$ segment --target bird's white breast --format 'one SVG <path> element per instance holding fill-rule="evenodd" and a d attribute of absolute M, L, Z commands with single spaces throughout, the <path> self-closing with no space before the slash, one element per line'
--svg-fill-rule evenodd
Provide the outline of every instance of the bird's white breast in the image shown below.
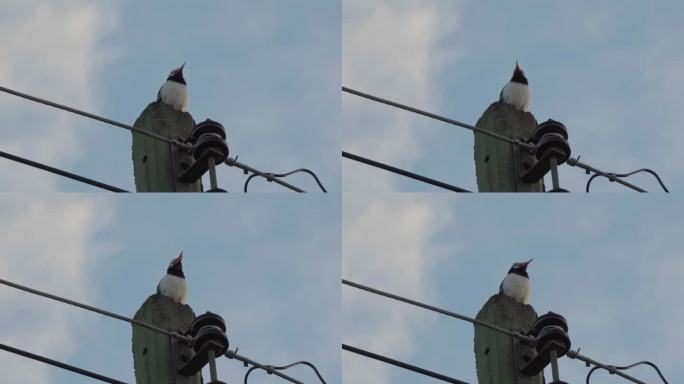
<path fill-rule="evenodd" d="M 508 82 L 504 87 L 501 94 L 501 101 L 514 106 L 514 107 L 525 112 L 529 112 L 529 109 L 531 101 L 531 96 L 530 91 L 528 85 L 523 84 L 515 82 Z"/>
<path fill-rule="evenodd" d="M 159 92 L 160 100 L 164 103 L 169 105 L 182 112 L 187 112 L 188 108 L 188 98 L 187 85 L 172 81 L 166 81 L 162 86 Z"/>
<path fill-rule="evenodd" d="M 529 282 L 529 278 L 516 274 L 512 273 L 507 275 L 504 279 L 502 283 L 502 288 L 503 294 L 511 297 L 517 301 L 524 304 L 529 304 L 530 288 Z"/>
<path fill-rule="evenodd" d="M 185 279 L 177 276 L 167 274 L 163 277 L 159 283 L 158 288 L 158 292 L 165 296 L 172 298 L 173 300 L 182 304 L 185 304 L 187 293 L 187 283 Z"/>

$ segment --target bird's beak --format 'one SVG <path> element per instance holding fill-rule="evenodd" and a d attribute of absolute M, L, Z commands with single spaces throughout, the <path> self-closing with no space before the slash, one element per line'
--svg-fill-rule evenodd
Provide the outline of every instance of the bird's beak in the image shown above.
<path fill-rule="evenodd" d="M 527 265 L 533 261 L 533 258 L 531 258 L 531 259 L 523 263 L 522 262 L 523 266 L 527 267 Z"/>
<path fill-rule="evenodd" d="M 186 63 L 184 63 L 179 67 L 179 71 L 182 72 Z"/>
<path fill-rule="evenodd" d="M 183 251 L 181 251 L 179 255 L 174 261 L 174 265 L 180 263 L 182 261 L 183 255 Z"/>
<path fill-rule="evenodd" d="M 519 66 L 517 59 L 516 62 L 516 69 L 520 69 Z"/>

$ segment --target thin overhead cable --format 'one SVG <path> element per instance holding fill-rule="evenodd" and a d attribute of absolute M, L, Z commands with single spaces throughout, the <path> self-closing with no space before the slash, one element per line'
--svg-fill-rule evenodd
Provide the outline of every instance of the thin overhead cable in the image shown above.
<path fill-rule="evenodd" d="M 158 333 L 162 334 L 182 340 L 191 341 L 191 337 L 179 334 L 178 333 L 163 329 L 147 323 L 104 310 L 55 295 L 18 284 L 2 279 L 0 279 L 0 283 L 7 286 L 33 294 L 47 298 L 93 312 L 109 317 L 130 323 L 131 324 L 143 327 Z"/>
<path fill-rule="evenodd" d="M 110 185 L 63 170 L 40 163 L 2 151 L 0 151 L 0 156 L 13 161 L 17 162 L 39 169 L 55 174 L 93 186 L 113 192 L 127 192 L 129 191 Z"/>
<path fill-rule="evenodd" d="M 501 140 L 509 143 L 529 150 L 533 148 L 533 146 L 515 139 L 482 129 L 475 126 L 429 112 L 375 96 L 343 86 L 342 91 L 377 102 L 408 111 L 447 123 L 454 125 Z"/>
<path fill-rule="evenodd" d="M 397 295 L 357 283 L 342 278 L 342 284 L 346 285 L 365 291 L 416 306 L 454 318 L 472 323 L 472 324 L 482 326 L 493 330 L 519 339 L 528 342 L 533 341 L 533 338 L 514 331 L 509 330 L 463 315 L 447 310 L 423 303 Z"/>
<path fill-rule="evenodd" d="M 38 103 L 62 110 L 115 126 L 134 132 L 142 134 L 153 138 L 159 140 L 188 149 L 192 147 L 187 144 L 142 129 L 107 118 L 103 117 L 67 106 L 54 102 L 17 91 L 4 87 L 0 86 L 0 91 L 22 98 Z"/>
<path fill-rule="evenodd" d="M 0 344 L 0 349 L 12 353 L 34 360 L 57 367 L 85 376 L 104 382 L 115 384 L 126 384 L 125 382 L 113 379 L 87 370 L 80 368 L 39 355 L 16 348 L 4 344 Z"/>
<path fill-rule="evenodd" d="M 342 344 L 342 349 L 346 351 L 361 355 L 362 356 L 376 360 L 418 373 L 435 379 L 454 384 L 468 384 L 466 382 L 456 379 L 410 364 L 393 359 L 371 352 L 345 344 Z"/>
<path fill-rule="evenodd" d="M 320 181 L 316 174 L 312 171 L 308 169 L 301 168 L 296 170 L 284 173 L 265 173 L 267 181 L 271 181 L 276 178 L 283 178 L 291 175 L 297 173 L 301 172 L 309 174 L 315 181 L 323 193 L 327 193 L 327 191 Z M 262 175 L 255 174 L 251 174 L 247 179 L 244 184 L 244 188 L 243 189 L 245 193 L 247 193 L 248 185 L 251 179 Z"/>
<path fill-rule="evenodd" d="M 243 170 L 245 174 L 252 173 L 265 178 L 267 181 L 276 183 L 289 189 L 300 193 L 304 193 L 305 191 L 293 185 L 281 180 L 277 178 L 270 177 L 269 174 L 260 171 L 245 164 L 238 162 L 236 158 L 229 157 L 225 160 L 225 164 L 231 167 L 239 168 Z M 246 184 L 245 187 L 246 190 Z"/>
<path fill-rule="evenodd" d="M 343 151 L 342 156 L 349 159 L 371 166 L 391 172 L 435 186 L 455 192 L 471 192 L 471 191 L 446 183 L 421 175 L 395 167 L 373 160 Z"/>

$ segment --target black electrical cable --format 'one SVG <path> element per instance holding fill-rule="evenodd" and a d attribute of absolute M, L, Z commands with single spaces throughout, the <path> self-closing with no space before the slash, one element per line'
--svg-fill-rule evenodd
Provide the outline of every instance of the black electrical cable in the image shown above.
<path fill-rule="evenodd" d="M 304 193 L 305 191 L 295 186 L 277 178 L 269 178 L 268 174 L 265 173 L 240 162 L 237 162 L 237 158 L 228 157 L 225 161 L 225 164 L 231 167 L 235 167 L 239 168 L 243 170 L 245 174 L 251 173 L 256 174 L 267 179 L 268 181 L 276 183 L 289 189 L 299 193 Z"/>
<path fill-rule="evenodd" d="M 429 370 L 410 364 L 393 359 L 371 352 L 345 344 L 342 344 L 342 349 L 349 352 L 355 353 L 360 355 L 405 369 L 439 380 L 454 384 L 469 384 L 465 382 L 442 374 L 440 374 Z"/>
<path fill-rule="evenodd" d="M 284 173 L 265 173 L 265 177 L 269 182 L 276 178 L 283 178 L 288 176 L 299 172 L 303 172 L 308 174 L 313 177 L 315 181 L 318 185 L 322 192 L 327 193 L 327 191 L 320 181 L 316 174 L 312 171 L 308 169 L 301 168 L 296 170 Z M 244 184 L 243 190 L 247 194 L 248 184 L 252 178 L 262 175 L 255 174 L 251 174 L 247 179 Z"/>
<path fill-rule="evenodd" d="M 311 368 L 314 372 L 322 384 L 326 384 L 326 383 L 322 376 L 316 367 L 312 363 L 305 361 L 299 361 L 294 363 L 283 366 L 276 366 L 266 365 L 265 368 L 260 367 L 256 366 L 251 367 L 246 373 L 244 377 L 244 384 L 248 384 L 248 378 L 251 372 L 258 369 L 261 369 L 265 371 L 269 374 L 272 374 L 274 370 L 281 371 L 299 365 L 305 365 Z"/>
<path fill-rule="evenodd" d="M 647 365 L 653 368 L 657 373 L 659 377 L 660 377 L 664 384 L 669 384 L 660 370 L 654 363 L 647 361 L 642 361 L 626 366 L 609 366 L 610 370 L 604 367 L 596 366 L 591 369 L 588 373 L 586 377 L 586 384 L 590 384 L 590 378 L 593 372 L 599 369 L 603 369 L 607 370 L 610 374 L 614 374 L 616 370 L 617 371 L 622 371 L 630 369 L 639 365 Z"/>
<path fill-rule="evenodd" d="M 402 104 L 359 91 L 343 86 L 342 91 L 364 98 L 421 115 L 470 130 L 479 133 L 501 140 L 528 150 L 534 149 L 534 146 L 527 143 L 524 143 L 518 140 L 487 131 L 472 125 L 438 115 L 422 110 Z"/>
<path fill-rule="evenodd" d="M 18 284 L 2 279 L 0 279 L 0 283 L 7 286 L 33 294 L 67 304 L 112 318 L 127 322 L 131 324 L 140 326 L 148 329 L 168 336 L 187 341 L 192 341 L 191 337 L 179 334 L 178 333 L 163 329 L 147 323 L 104 310 L 55 295 Z"/>
<path fill-rule="evenodd" d="M 254 368 L 262 369 L 269 373 L 295 384 L 304 384 L 304 383 L 283 373 L 268 366 L 257 362 L 248 358 L 237 353 L 237 349 L 235 350 L 228 350 L 224 356 L 230 359 L 234 359 L 242 362 L 245 367 L 250 366 L 250 365 Z"/>
<path fill-rule="evenodd" d="M 54 102 L 17 91 L 4 87 L 0 86 L 0 91 L 19 97 L 45 105 L 79 115 L 102 122 L 151 137 L 156 139 L 188 149 L 192 147 L 191 145 L 167 138 L 151 132 L 110 119 L 70 107 Z"/>
<path fill-rule="evenodd" d="M 84 369 L 80 368 L 61 362 L 39 355 L 9 346 L 4 344 L 0 344 L 0 349 L 31 359 L 60 368 L 85 376 L 104 382 L 115 384 L 127 384 L 127 383 L 104 376 Z"/>
<path fill-rule="evenodd" d="M 645 172 L 650 174 L 655 177 L 657 181 L 660 185 L 664 192 L 669 193 L 668 188 L 664 184 L 658 174 L 654 171 L 650 169 L 643 168 L 631 172 L 625 173 L 621 173 L 593 174 L 587 182 L 585 190 L 589 194 L 590 186 L 591 182 L 597 177 L 601 176 L 606 177 L 609 181 L 613 182 L 617 178 L 625 178 L 633 175 L 638 173 Z"/>
<path fill-rule="evenodd" d="M 449 184 L 424 176 L 395 167 L 373 160 L 343 151 L 342 153 L 342 157 L 362 163 L 371 166 L 391 172 L 407 177 L 435 186 L 455 192 L 471 192 L 471 191 Z"/>
<path fill-rule="evenodd" d="M 475 325 L 479 325 L 493 330 L 516 338 L 526 342 L 531 342 L 535 339 L 517 332 L 512 331 L 460 314 L 434 306 L 420 302 L 387 292 L 383 291 L 344 279 L 342 279 L 342 284 L 350 286 L 358 289 L 389 298 L 435 312 L 461 320 L 469 322 Z"/>
<path fill-rule="evenodd" d="M 127 192 L 129 191 L 110 185 L 72 173 L 31 160 L 11 154 L 6 152 L 0 151 L 0 156 L 13 161 L 17 162 L 39 169 L 55 174 L 93 186 L 113 192 Z"/>

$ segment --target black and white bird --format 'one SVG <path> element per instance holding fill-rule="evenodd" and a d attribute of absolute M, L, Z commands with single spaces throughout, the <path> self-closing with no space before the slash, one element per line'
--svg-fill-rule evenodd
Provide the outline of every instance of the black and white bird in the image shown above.
<path fill-rule="evenodd" d="M 183 70 L 185 63 L 178 68 L 172 70 L 169 75 L 166 82 L 159 89 L 157 101 L 162 102 L 171 106 L 175 109 L 181 112 L 187 112 L 188 108 L 188 98 L 187 85 L 183 75 Z"/>
<path fill-rule="evenodd" d="M 179 255 L 171 261 L 167 269 L 167 273 L 160 281 L 157 287 L 157 293 L 168 297 L 181 304 L 185 304 L 187 293 L 187 283 L 182 268 L 183 251 Z"/>
<path fill-rule="evenodd" d="M 531 259 L 525 262 L 517 262 L 512 265 L 507 275 L 503 280 L 501 284 L 499 293 L 511 297 L 518 302 L 524 304 L 529 304 L 530 288 L 529 276 L 526 270 L 528 265 L 533 259 Z"/>
<path fill-rule="evenodd" d="M 500 101 L 511 105 L 524 112 L 529 112 L 529 109 L 531 101 L 531 96 L 528 84 L 528 81 L 524 74 L 523 70 L 521 69 L 516 60 L 516 65 L 511 79 L 503 88 L 500 94 Z"/>

